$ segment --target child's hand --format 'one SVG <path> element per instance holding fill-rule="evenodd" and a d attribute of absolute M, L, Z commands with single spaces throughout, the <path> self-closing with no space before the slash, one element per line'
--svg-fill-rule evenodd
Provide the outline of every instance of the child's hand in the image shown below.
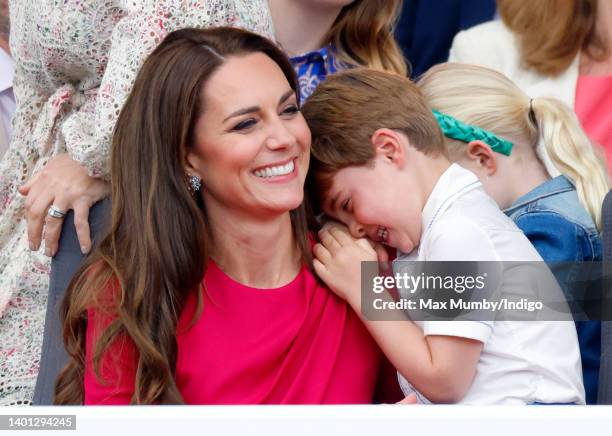
<path fill-rule="evenodd" d="M 378 261 L 377 253 L 366 239 L 355 239 L 340 229 L 336 228 L 320 230 L 319 235 L 321 243 L 315 245 L 314 252 L 316 258 L 313 263 L 315 271 L 331 290 L 354 307 L 359 306 L 361 289 L 361 261 Z"/>
<path fill-rule="evenodd" d="M 383 245 L 368 238 L 366 239 L 374 249 L 376 251 L 378 258 L 378 262 L 383 264 L 389 261 L 389 255 L 386 249 Z M 334 220 L 330 219 L 323 224 L 322 230 L 326 230 L 329 231 L 334 228 L 340 230 L 354 239 L 350 234 L 348 227 L 344 224 Z"/>

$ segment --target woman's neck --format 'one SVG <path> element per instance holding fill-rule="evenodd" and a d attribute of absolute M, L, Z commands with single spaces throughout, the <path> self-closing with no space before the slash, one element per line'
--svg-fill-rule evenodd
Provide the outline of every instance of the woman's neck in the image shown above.
<path fill-rule="evenodd" d="M 341 10 L 342 6 L 318 6 L 310 5 L 308 1 L 296 0 L 269 0 L 269 5 L 275 30 L 275 37 L 285 52 L 290 56 L 295 56 L 319 49 L 327 44 L 326 36 Z"/>
<path fill-rule="evenodd" d="M 301 267 L 300 254 L 293 236 L 292 225 L 289 212 L 274 218 L 259 221 L 243 215 L 229 214 L 225 211 L 217 214 L 209 210 L 207 216 L 212 230 L 211 257 L 223 271 L 235 280 L 245 285 L 257 288 L 266 289 L 276 288 L 285 285 L 294 279 Z"/>

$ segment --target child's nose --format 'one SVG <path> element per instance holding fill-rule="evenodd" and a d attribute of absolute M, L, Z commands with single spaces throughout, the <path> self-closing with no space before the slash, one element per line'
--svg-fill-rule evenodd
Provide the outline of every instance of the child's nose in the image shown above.
<path fill-rule="evenodd" d="M 350 223 L 349 228 L 349 230 L 352 236 L 357 238 L 361 238 L 365 236 L 365 231 L 364 227 L 354 220 Z"/>

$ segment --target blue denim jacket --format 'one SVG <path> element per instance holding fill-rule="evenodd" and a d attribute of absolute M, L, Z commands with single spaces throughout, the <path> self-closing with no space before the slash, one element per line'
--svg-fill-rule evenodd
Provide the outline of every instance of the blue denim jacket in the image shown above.
<path fill-rule="evenodd" d="M 525 234 L 546 262 L 602 261 L 602 244 L 600 235 L 591 217 L 579 202 L 576 190 L 571 181 L 564 176 L 558 176 L 540 185 L 520 198 L 509 208 L 504 211 Z M 601 323 L 597 321 L 580 321 L 576 324 L 582 360 L 583 372 L 587 404 L 596 404 L 601 348 Z"/>

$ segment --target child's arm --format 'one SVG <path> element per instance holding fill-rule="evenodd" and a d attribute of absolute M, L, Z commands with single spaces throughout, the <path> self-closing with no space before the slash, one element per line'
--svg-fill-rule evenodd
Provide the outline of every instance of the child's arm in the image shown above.
<path fill-rule="evenodd" d="M 359 315 L 382 350 L 397 369 L 409 382 L 432 402 L 447 403 L 460 401 L 467 392 L 473 380 L 483 344 L 476 340 L 451 336 L 424 336 L 423 332 L 414 323 L 407 321 L 370 321 L 364 318 L 361 309 L 361 261 L 377 261 L 376 253 L 365 239 L 355 240 L 339 229 L 322 230 L 319 235 L 322 243 L 315 246 L 314 251 L 315 256 L 314 267 L 320 278 L 337 294 L 346 300 Z M 391 301 L 391 296 L 387 293 L 378 295 Z"/>

